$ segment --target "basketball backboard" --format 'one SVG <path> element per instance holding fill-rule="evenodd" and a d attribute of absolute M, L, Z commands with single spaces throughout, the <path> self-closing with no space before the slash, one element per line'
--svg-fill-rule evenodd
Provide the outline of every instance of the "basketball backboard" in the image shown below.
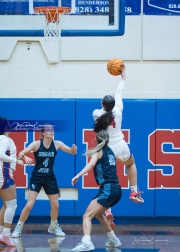
<path fill-rule="evenodd" d="M 60 0 L 62 1 L 54 0 L 9 0 L 5 1 L 0 1 L 0 36 L 32 36 L 34 37 L 39 36 L 44 36 L 44 33 L 41 21 L 38 15 L 34 14 L 34 8 L 42 6 L 63 6 L 70 7 L 71 11 L 70 15 L 65 15 L 63 21 L 61 36 L 120 36 L 124 34 L 125 12 L 125 0 L 105 0 L 101 1 L 91 0 Z"/>

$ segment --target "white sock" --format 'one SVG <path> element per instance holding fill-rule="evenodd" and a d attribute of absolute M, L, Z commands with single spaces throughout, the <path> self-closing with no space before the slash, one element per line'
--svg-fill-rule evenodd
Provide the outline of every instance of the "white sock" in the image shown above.
<path fill-rule="evenodd" d="M 133 191 L 137 192 L 137 185 L 135 186 L 130 186 L 131 191 Z"/>
<path fill-rule="evenodd" d="M 9 236 L 10 238 L 10 228 L 7 228 L 3 227 L 3 231 L 5 234 L 5 236 Z"/>
<path fill-rule="evenodd" d="M 58 223 L 56 219 L 56 221 L 52 221 L 51 219 L 51 224 L 50 224 L 54 229 L 56 227 Z"/>
<path fill-rule="evenodd" d="M 111 231 L 107 233 L 108 238 L 111 239 L 115 239 L 116 237 L 115 233 L 113 232 L 115 231 Z"/>
<path fill-rule="evenodd" d="M 105 216 L 107 216 L 110 212 L 111 214 L 111 208 L 110 208 L 105 211 Z"/>
<path fill-rule="evenodd" d="M 89 235 L 84 235 L 82 239 L 83 242 L 91 242 L 91 236 Z"/>
<path fill-rule="evenodd" d="M 17 226 L 19 226 L 22 231 L 24 224 L 24 222 L 21 222 L 20 219 L 17 224 Z"/>

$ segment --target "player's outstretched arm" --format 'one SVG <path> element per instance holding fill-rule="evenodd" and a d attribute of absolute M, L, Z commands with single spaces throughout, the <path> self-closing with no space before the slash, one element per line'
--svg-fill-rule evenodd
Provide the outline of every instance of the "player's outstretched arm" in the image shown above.
<path fill-rule="evenodd" d="M 32 163 L 33 160 L 25 156 L 25 154 L 26 154 L 32 151 L 34 152 L 37 151 L 38 147 L 39 148 L 39 141 L 35 141 L 33 142 L 26 148 L 20 152 L 19 151 L 18 158 L 19 159 L 25 160 L 25 162 L 29 164 Z"/>
<path fill-rule="evenodd" d="M 115 104 L 116 108 L 117 106 L 120 111 L 124 110 L 123 109 L 122 94 L 122 92 L 124 88 L 126 77 L 126 68 L 124 65 L 124 68 L 123 68 L 121 76 L 122 78 L 114 94 Z"/>
<path fill-rule="evenodd" d="M 91 159 L 87 165 L 72 179 L 72 184 L 74 187 L 74 184 L 78 181 L 79 177 L 83 175 L 89 171 L 94 167 L 98 160 L 98 153 L 95 153 L 91 158 Z"/>
<path fill-rule="evenodd" d="M 77 146 L 74 144 L 72 144 L 72 147 L 70 147 L 66 145 L 61 141 L 55 141 L 54 140 L 57 151 L 59 149 L 70 154 L 75 155 L 77 152 Z"/>

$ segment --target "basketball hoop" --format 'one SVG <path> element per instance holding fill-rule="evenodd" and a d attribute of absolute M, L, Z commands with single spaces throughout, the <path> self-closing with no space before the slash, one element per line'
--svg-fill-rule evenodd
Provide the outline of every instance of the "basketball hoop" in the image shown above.
<path fill-rule="evenodd" d="M 49 6 L 45 6 L 43 7 L 35 7 L 34 9 L 34 13 L 40 16 L 43 25 L 44 31 L 44 36 L 46 40 L 58 40 L 61 36 L 61 30 L 64 17 L 66 15 L 70 14 L 71 10 L 71 8 L 67 7 Z M 44 16 L 45 14 L 45 18 Z"/>

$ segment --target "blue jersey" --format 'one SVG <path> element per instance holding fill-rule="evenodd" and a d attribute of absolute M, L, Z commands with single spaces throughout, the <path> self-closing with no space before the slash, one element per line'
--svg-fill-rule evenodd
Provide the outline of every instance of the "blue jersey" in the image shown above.
<path fill-rule="evenodd" d="M 97 162 L 94 168 L 93 167 L 94 172 L 94 176 L 97 184 L 99 185 L 107 183 L 119 183 L 116 168 L 116 161 L 115 156 L 112 150 L 107 146 L 103 148 L 102 149 L 102 156 Z"/>
<path fill-rule="evenodd" d="M 40 145 L 39 149 L 35 152 L 34 151 L 35 162 L 35 166 L 33 170 L 32 175 L 39 176 L 49 176 L 54 174 L 54 172 L 53 168 L 55 159 L 57 153 L 53 139 L 50 146 L 48 149 L 44 147 L 43 142 L 43 140 L 40 140 Z"/>

